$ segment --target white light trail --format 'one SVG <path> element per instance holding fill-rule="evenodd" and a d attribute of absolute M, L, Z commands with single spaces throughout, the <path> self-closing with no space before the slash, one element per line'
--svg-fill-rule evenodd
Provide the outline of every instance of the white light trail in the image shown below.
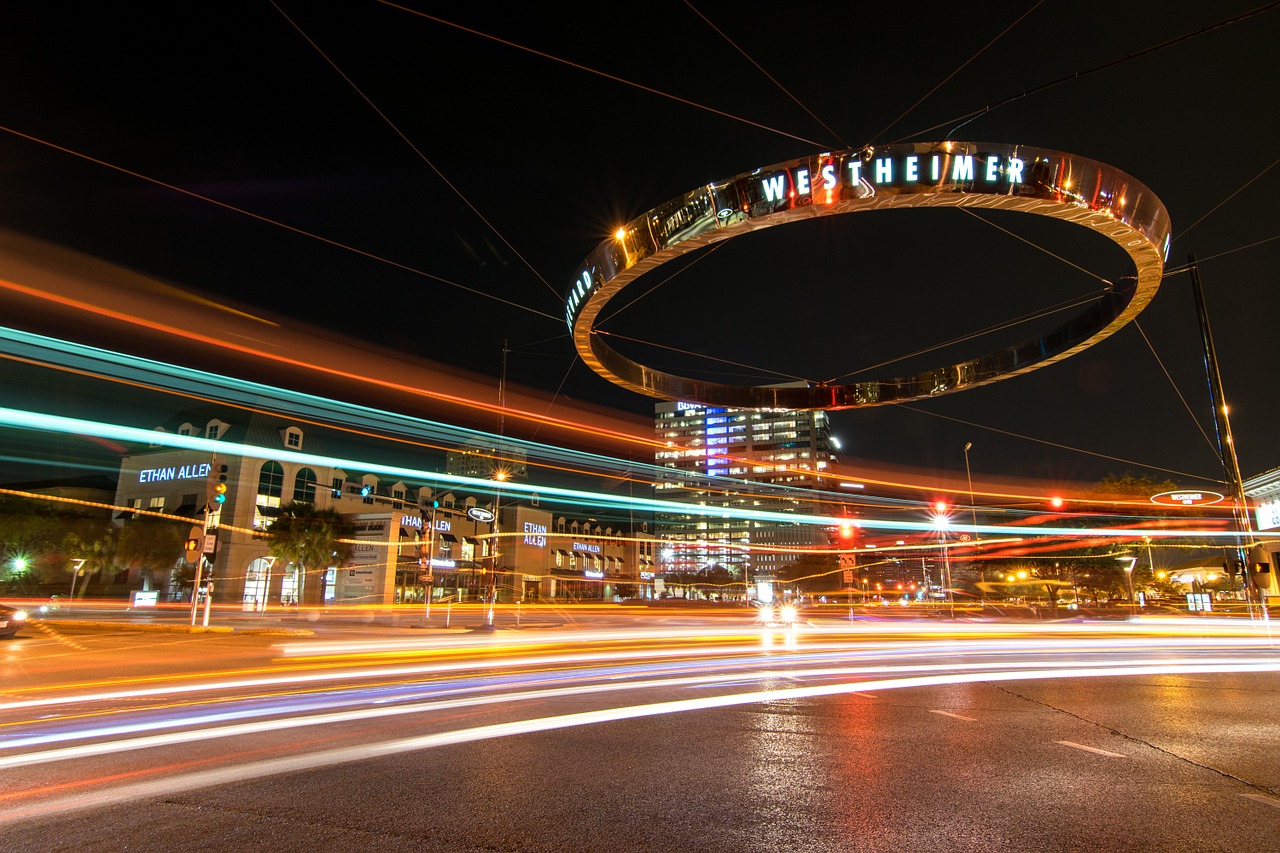
<path fill-rule="evenodd" d="M 955 673 L 747 692 L 589 711 L 468 728 L 316 752 L 167 777 L 153 781 L 122 786 L 0 810 L 0 821 L 11 821 L 97 807 L 231 783 L 381 757 L 400 756 L 407 752 L 490 739 L 661 715 L 797 699 L 825 697 L 860 692 L 958 684 L 976 681 L 1009 681 L 1063 678 L 1211 673 L 1280 672 L 1280 659 L 1264 661 L 1207 662 L 1134 665 L 1122 661 L 1054 670 L 1032 669 L 977 673 Z"/>

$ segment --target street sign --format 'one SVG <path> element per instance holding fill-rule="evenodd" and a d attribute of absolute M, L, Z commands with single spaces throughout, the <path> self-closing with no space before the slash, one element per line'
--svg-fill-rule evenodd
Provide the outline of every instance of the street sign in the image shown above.
<path fill-rule="evenodd" d="M 423 583 L 427 583 L 433 580 L 433 576 L 431 573 L 425 572 L 421 572 L 418 576 L 418 580 Z"/>
<path fill-rule="evenodd" d="M 843 582 L 846 584 L 851 584 L 853 581 L 853 574 L 852 570 L 844 570 L 842 574 L 843 574 Z"/>
<path fill-rule="evenodd" d="M 209 555 L 216 553 L 216 534 L 207 534 L 204 536 L 203 553 Z"/>

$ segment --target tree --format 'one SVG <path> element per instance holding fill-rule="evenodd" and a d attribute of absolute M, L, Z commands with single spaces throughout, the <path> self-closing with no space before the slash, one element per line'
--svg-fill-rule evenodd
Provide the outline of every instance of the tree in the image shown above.
<path fill-rule="evenodd" d="M 144 580 L 144 589 L 167 585 L 174 567 L 183 553 L 183 545 L 189 528 L 188 524 L 143 515 L 130 521 L 121 532 L 117 548 L 117 555 L 121 563 L 140 569 Z M 152 576 L 152 572 L 162 573 L 162 577 L 158 579 Z"/>
<path fill-rule="evenodd" d="M 296 502 L 285 506 L 269 529 L 271 539 L 270 552 L 273 556 L 296 565 L 299 576 L 302 580 L 301 601 L 305 606 L 318 607 L 323 605 L 324 575 L 330 566 L 340 565 L 350 559 L 353 546 L 340 540 L 349 539 L 354 532 L 351 525 L 340 514 L 330 509 L 319 509 L 310 504 Z"/>
<path fill-rule="evenodd" d="M 119 534 L 116 528 L 108 524 L 98 530 L 98 535 L 88 532 L 69 532 L 64 539 L 63 546 L 67 562 L 66 567 L 68 572 L 74 574 L 78 571 L 84 582 L 76 585 L 80 598 L 84 596 L 91 578 L 105 570 L 112 570 L 116 567 Z"/>
<path fill-rule="evenodd" d="M 57 516 L 46 503 L 12 495 L 0 495 L 0 567 L 5 587 L 24 587 L 31 571 L 50 552 L 56 550 L 62 535 L 62 527 Z M 18 565 L 25 567 L 19 571 Z"/>
<path fill-rule="evenodd" d="M 806 553 L 784 566 L 778 573 L 779 580 L 794 585 L 798 591 L 805 594 L 837 593 L 849 585 L 843 585 L 843 577 L 839 556 L 833 552 L 825 553 Z"/>

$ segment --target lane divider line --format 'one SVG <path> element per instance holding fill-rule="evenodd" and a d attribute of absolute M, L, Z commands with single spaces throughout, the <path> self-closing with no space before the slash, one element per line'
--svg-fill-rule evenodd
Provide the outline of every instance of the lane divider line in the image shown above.
<path fill-rule="evenodd" d="M 933 709 L 928 712 L 964 721 L 977 721 L 977 718 L 962 715 L 939 709 Z"/>
<path fill-rule="evenodd" d="M 1069 741 L 1061 740 L 1055 742 L 1061 745 L 1108 757 L 1121 758 L 1127 758 L 1128 756 L 1123 754 L 1112 752 L 1105 750 Z"/>

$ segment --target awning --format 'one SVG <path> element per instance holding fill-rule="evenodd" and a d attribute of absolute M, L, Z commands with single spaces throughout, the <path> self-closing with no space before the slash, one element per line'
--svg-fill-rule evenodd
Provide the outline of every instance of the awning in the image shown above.
<path fill-rule="evenodd" d="M 452 543 L 457 543 L 457 539 L 454 535 L 447 533 L 440 533 L 439 538 L 443 540 Z"/>
<path fill-rule="evenodd" d="M 273 518 L 281 515 L 281 507 L 260 505 L 256 505 L 256 508 L 259 513 L 264 516 Z"/>
<path fill-rule="evenodd" d="M 464 535 L 462 538 L 466 542 L 473 545 L 479 545 L 480 541 L 474 537 Z"/>

